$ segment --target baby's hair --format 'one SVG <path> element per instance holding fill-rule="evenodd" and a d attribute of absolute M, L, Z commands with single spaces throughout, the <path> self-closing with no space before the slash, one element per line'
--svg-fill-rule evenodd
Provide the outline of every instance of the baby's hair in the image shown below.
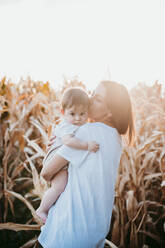
<path fill-rule="evenodd" d="M 67 108 L 71 108 L 73 106 L 77 107 L 78 106 L 82 105 L 83 107 L 88 108 L 89 106 L 89 98 L 87 93 L 82 89 L 75 87 L 71 87 L 73 88 L 70 88 L 66 90 L 65 91 L 62 97 L 61 104 L 62 109 L 65 110 Z"/>

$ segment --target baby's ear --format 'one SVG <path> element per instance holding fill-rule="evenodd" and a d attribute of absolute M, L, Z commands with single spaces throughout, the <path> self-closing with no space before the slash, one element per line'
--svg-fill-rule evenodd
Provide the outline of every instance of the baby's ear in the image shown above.
<path fill-rule="evenodd" d="M 64 109 L 61 109 L 61 114 L 64 115 Z"/>

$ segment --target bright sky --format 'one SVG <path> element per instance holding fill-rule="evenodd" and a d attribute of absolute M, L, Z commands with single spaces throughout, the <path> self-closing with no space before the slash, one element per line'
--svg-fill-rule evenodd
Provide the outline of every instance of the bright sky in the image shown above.
<path fill-rule="evenodd" d="M 53 87 L 58 86 L 63 80 L 63 76 L 69 79 L 76 75 L 85 83 L 89 89 L 93 89 L 100 80 L 109 78 L 124 84 L 129 88 L 140 82 L 145 82 L 150 85 L 156 80 L 165 85 L 165 38 L 164 34 L 165 26 L 165 0 L 0 0 L 0 79 L 5 75 L 13 81 L 17 83 L 22 75 L 25 79 L 28 75 L 35 80 L 49 81 Z"/>

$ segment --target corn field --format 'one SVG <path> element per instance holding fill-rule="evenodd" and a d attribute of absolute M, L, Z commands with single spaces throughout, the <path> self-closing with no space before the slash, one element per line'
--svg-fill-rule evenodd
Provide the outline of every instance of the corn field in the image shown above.
<path fill-rule="evenodd" d="M 26 248 L 35 247 L 36 242 L 42 225 L 35 212 L 45 191 L 48 187 L 47 183 L 40 177 L 40 173 L 42 166 L 42 160 L 46 153 L 46 145 L 51 135 L 52 123 L 58 123 L 60 113 L 59 108 L 59 100 L 64 89 L 70 86 L 79 86 L 85 88 L 84 84 L 76 78 L 70 82 L 64 81 L 63 87 L 56 91 L 51 88 L 48 82 L 34 81 L 29 78 L 25 80 L 21 79 L 19 84 L 14 84 L 9 80 L 4 77 L 0 82 L 0 247 L 5 248 Z M 119 248 L 136 248 L 165 247 L 165 96 L 161 84 L 155 82 L 151 87 L 144 84 L 139 84 L 134 88 L 130 92 L 133 104 L 135 116 L 135 121 L 136 137 L 134 145 L 130 147 L 124 145 L 123 152 L 119 168 L 118 176 L 116 184 L 116 193 L 111 225 L 107 240 L 109 240 Z"/>

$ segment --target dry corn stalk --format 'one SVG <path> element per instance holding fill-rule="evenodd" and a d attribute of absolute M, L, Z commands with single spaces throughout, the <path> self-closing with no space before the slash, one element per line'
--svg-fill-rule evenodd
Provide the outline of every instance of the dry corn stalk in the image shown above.
<path fill-rule="evenodd" d="M 61 94 L 67 87 L 74 86 L 85 87 L 81 82 L 77 82 L 76 79 L 69 83 L 66 79 L 64 86 L 60 91 L 55 91 L 51 89 L 48 82 L 44 83 L 40 81 L 34 82 L 29 78 L 26 80 L 21 79 L 17 86 L 4 78 L 0 81 L 0 161 L 2 165 L 0 168 L 0 206 L 3 206 L 3 211 L 0 211 L 0 227 L 1 231 L 6 229 L 18 231 L 25 230 L 39 230 L 40 224 L 35 211 L 44 192 L 48 186 L 46 182 L 40 178 L 39 173 L 42 167 L 42 160 L 45 153 L 47 142 L 51 134 L 52 125 L 58 121 L 59 115 L 59 99 Z M 136 132 L 137 136 L 136 141 L 133 147 L 124 147 L 120 165 L 116 187 L 116 197 L 112 220 L 111 230 L 108 238 L 115 244 L 107 243 L 113 247 L 117 246 L 126 248 L 129 247 L 147 247 L 147 240 L 156 241 L 158 245 L 162 245 L 164 235 L 165 211 L 164 205 L 165 197 L 165 160 L 165 97 L 161 88 L 161 85 L 156 82 L 151 88 L 145 85 L 139 85 L 132 90 L 131 94 L 134 105 L 136 116 Z M 28 242 L 22 242 L 22 248 L 31 247 L 35 243 L 36 237 L 35 232 Z M 17 221 L 17 212 L 22 210 L 24 208 L 23 217 L 21 223 Z M 30 210 L 31 216 L 28 216 L 26 210 Z"/>

